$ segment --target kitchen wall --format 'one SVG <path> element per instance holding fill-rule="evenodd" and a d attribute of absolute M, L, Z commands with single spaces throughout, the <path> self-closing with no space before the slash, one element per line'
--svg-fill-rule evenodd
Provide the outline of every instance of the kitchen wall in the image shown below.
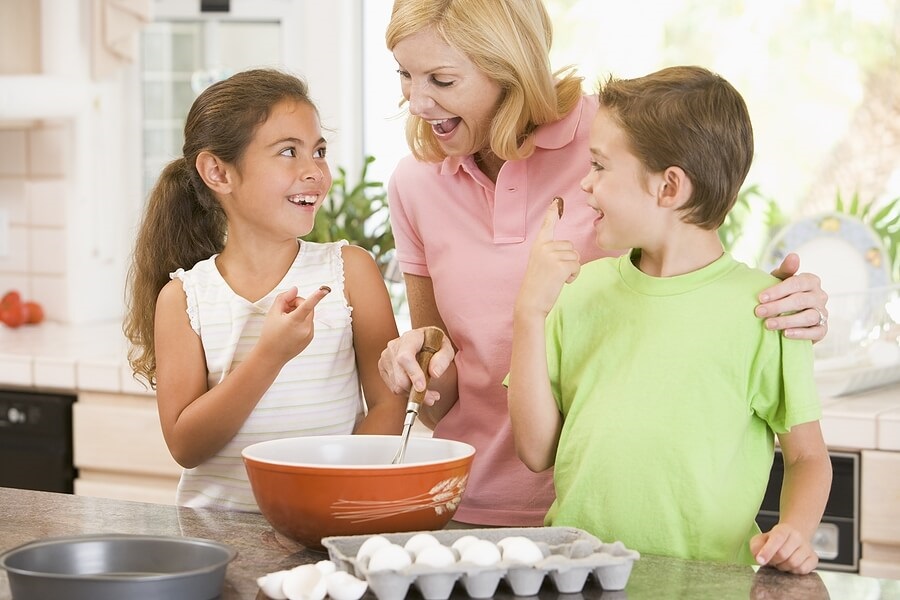
<path fill-rule="evenodd" d="M 121 72 L 93 81 L 90 70 L 91 0 L 0 0 L 0 33 L 2 57 L 0 61 L 0 294 L 13 288 L 43 305 L 48 319 L 66 323 L 83 323 L 112 319 L 122 315 L 124 278 L 134 228 L 140 209 L 138 140 L 121 135 L 127 123 L 139 123 L 127 75 Z M 15 48 L 15 40 L 31 40 Z"/>

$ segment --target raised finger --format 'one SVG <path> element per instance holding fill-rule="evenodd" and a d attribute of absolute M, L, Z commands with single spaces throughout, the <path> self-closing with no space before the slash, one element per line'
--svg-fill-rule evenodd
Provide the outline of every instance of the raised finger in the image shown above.
<path fill-rule="evenodd" d="M 298 318 L 304 319 L 313 312 L 315 308 L 324 297 L 331 292 L 331 288 L 327 286 L 323 285 L 312 293 L 310 296 L 302 300 L 297 306 L 296 311 L 298 314 Z"/>

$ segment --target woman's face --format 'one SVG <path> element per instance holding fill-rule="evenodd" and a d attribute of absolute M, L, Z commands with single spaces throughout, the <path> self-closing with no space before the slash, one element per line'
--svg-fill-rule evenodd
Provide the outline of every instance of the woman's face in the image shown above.
<path fill-rule="evenodd" d="M 490 146 L 489 133 L 491 119 L 495 113 L 502 94 L 501 87 L 476 67 L 470 59 L 443 41 L 433 28 L 428 28 L 399 40 L 392 50 L 398 63 L 402 92 L 409 105 L 409 113 L 430 123 L 434 134 L 444 152 L 449 156 L 466 156 L 476 153 Z"/>

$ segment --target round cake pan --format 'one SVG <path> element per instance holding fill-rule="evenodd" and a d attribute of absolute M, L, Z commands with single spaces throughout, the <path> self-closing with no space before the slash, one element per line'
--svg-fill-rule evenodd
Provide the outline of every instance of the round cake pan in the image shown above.
<path fill-rule="evenodd" d="M 221 594 L 227 564 L 236 556 L 236 552 L 227 546 L 209 540 L 194 538 L 113 534 L 105 534 L 37 540 L 12 549 L 0 556 L 0 567 L 7 571 L 12 597 L 16 600 L 43 600 L 49 598 L 66 598 L 70 600 L 109 600 L 114 599 L 145 600 L 210 600 Z"/>

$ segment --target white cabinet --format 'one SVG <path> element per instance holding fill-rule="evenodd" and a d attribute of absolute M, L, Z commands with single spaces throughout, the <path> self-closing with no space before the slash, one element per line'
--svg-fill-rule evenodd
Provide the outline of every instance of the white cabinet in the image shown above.
<path fill-rule="evenodd" d="M 861 502 L 861 527 L 862 557 L 860 561 L 860 574 L 865 576 L 900 579 L 900 452 L 873 451 L 862 451 Z"/>
<path fill-rule="evenodd" d="M 73 427 L 74 463 L 80 474 L 75 482 L 75 494 L 106 497 L 118 499 L 174 504 L 176 487 L 182 470 L 169 453 L 162 435 L 154 396 L 111 393 L 81 392 L 73 407 Z"/>

